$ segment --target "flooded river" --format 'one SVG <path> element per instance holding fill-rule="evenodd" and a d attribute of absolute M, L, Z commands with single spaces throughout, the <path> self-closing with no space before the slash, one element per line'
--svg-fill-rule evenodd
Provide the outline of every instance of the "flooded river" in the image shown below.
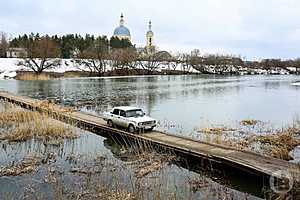
<path fill-rule="evenodd" d="M 268 122 L 275 127 L 281 127 L 292 123 L 294 119 L 300 116 L 300 86 L 295 83 L 300 81 L 300 76 L 242 76 L 238 77 L 206 76 L 150 76 L 146 77 L 89 78 L 68 79 L 44 81 L 30 81 L 0 80 L 0 90 L 4 90 L 18 94 L 39 99 L 48 99 L 60 104 L 73 106 L 83 111 L 97 115 L 119 105 L 128 105 L 142 107 L 146 113 L 157 119 L 159 123 L 158 129 L 185 136 L 191 136 L 198 130 L 211 124 L 231 126 L 245 119 L 254 119 Z M 55 167 L 68 172 L 62 179 L 69 187 L 73 187 L 74 182 L 78 182 L 80 178 L 69 173 L 71 169 L 75 168 L 99 157 L 106 157 L 103 166 L 105 173 L 97 176 L 97 180 L 111 187 L 121 187 L 132 192 L 137 189 L 136 183 L 132 184 L 133 167 L 128 167 L 128 162 L 119 154 L 124 150 L 112 141 L 86 132 L 78 130 L 81 136 L 73 141 L 66 141 L 59 147 L 48 145 L 35 141 L 29 141 L 21 143 L 0 143 L 2 147 L 0 154 L 0 164 L 4 166 L 21 159 L 25 156 L 31 154 L 45 155 L 51 153 L 56 155 Z M 174 164 L 164 166 L 163 170 L 144 180 L 139 187 L 143 188 L 146 198 L 153 200 L 158 191 L 166 194 L 161 196 L 167 200 L 167 194 L 177 194 L 179 199 L 199 199 L 204 198 L 204 190 L 209 193 L 213 191 L 219 191 L 232 193 L 232 199 L 256 199 L 263 196 L 263 188 L 256 186 L 255 180 L 246 182 L 238 175 L 223 176 L 212 174 L 206 174 L 197 169 L 197 163 L 192 166 L 185 166 Z M 25 190 L 25 185 L 46 175 L 49 165 L 38 171 L 38 173 L 16 177 L 0 177 L 0 185 L 7 185 L 0 189 L 1 197 L 12 198 L 19 189 Z M 194 191 L 192 185 L 186 185 L 203 173 L 211 182 L 210 191 L 204 188 Z M 47 184 L 38 182 L 39 190 L 49 198 L 54 196 L 55 190 L 49 190 Z M 157 177 L 163 177 L 163 182 L 157 183 Z M 118 173 L 113 172 L 108 166 L 113 166 Z M 47 193 L 42 191 L 52 191 L 52 195 Z M 210 196 L 206 199 L 214 199 L 214 196 Z M 116 181 L 122 185 L 116 185 Z M 165 187 L 160 187 L 161 183 Z"/>
<path fill-rule="evenodd" d="M 104 111 L 110 110 L 113 106 L 124 105 L 140 106 L 149 114 L 160 121 L 160 129 L 166 129 L 170 132 L 184 134 L 188 134 L 200 127 L 204 127 L 210 124 L 219 124 L 230 125 L 244 119 L 254 119 L 269 122 L 273 125 L 281 127 L 292 122 L 300 113 L 300 86 L 296 83 L 300 81 L 300 76 L 241 76 L 237 77 L 205 76 L 193 76 L 165 76 L 135 77 L 80 79 L 69 79 L 45 81 L 30 81 L 0 80 L 0 90 L 5 90 L 18 94 L 40 99 L 49 99 L 61 104 L 75 106 L 84 111 L 99 114 Z"/>

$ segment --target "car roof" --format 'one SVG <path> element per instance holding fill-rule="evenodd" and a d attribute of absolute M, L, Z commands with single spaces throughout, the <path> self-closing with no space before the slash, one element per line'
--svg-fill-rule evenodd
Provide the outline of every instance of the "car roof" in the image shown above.
<path fill-rule="evenodd" d="M 133 110 L 141 110 L 141 108 L 129 106 L 117 106 L 119 107 L 115 107 L 112 109 L 117 109 L 126 111 Z"/>

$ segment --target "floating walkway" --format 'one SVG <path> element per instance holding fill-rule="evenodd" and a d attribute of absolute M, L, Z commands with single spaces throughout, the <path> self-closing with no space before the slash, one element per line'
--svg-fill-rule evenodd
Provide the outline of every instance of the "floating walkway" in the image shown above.
<path fill-rule="evenodd" d="M 126 138 L 126 141 L 130 140 L 134 140 L 144 144 L 157 146 L 166 149 L 185 155 L 188 157 L 196 157 L 213 162 L 252 174 L 268 177 L 282 173 L 276 173 L 282 171 L 287 171 L 295 177 L 300 178 L 300 170 L 298 165 L 282 160 L 260 155 L 252 152 L 238 150 L 233 148 L 220 145 L 197 141 L 191 139 L 173 135 L 157 131 L 153 131 L 140 134 L 134 134 L 121 130 L 113 128 L 107 126 L 105 121 L 99 117 L 87 114 L 77 111 L 73 111 L 65 107 L 50 104 L 43 101 L 21 96 L 19 96 L 5 92 L 0 92 L 0 99 L 16 104 L 24 108 L 32 110 L 36 110 L 40 112 L 47 113 L 53 118 L 93 132 L 100 135 L 115 138 Z"/>

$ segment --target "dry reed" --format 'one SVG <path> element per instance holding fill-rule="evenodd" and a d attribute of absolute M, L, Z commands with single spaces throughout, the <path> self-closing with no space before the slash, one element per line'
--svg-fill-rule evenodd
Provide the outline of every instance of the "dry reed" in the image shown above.
<path fill-rule="evenodd" d="M 217 128 L 204 128 L 198 131 L 199 132 L 211 134 L 222 134 L 223 132 L 227 132 L 236 131 L 236 129 L 225 127 L 219 127 Z"/>
<path fill-rule="evenodd" d="M 39 113 L 35 112 L 28 112 L 20 110 L 21 111 L 12 111 L 0 112 L 0 124 L 11 123 L 23 123 L 30 122 L 34 120 L 39 118 L 41 116 Z"/>
<path fill-rule="evenodd" d="M 198 131 L 198 132 L 203 134 L 204 141 L 232 147 L 240 150 L 244 150 L 253 151 L 260 154 L 286 160 L 290 160 L 291 158 L 289 154 L 291 150 L 300 145 L 300 141 L 297 137 L 297 135 L 300 135 L 300 120 L 298 119 L 293 122 L 292 126 L 286 128 L 278 129 L 270 128 L 267 124 L 257 120 L 243 120 L 239 122 L 239 125 L 236 129 L 232 128 L 222 127 L 204 128 Z"/>
<path fill-rule="evenodd" d="M 47 100 L 42 100 L 44 101 L 40 101 L 34 105 L 38 108 L 39 108 L 45 112 L 58 112 L 63 113 L 61 112 L 65 113 L 72 112 L 75 110 L 73 108 L 69 107 L 62 107 L 53 103 L 52 102 Z"/>
<path fill-rule="evenodd" d="M 34 156 L 28 156 L 26 157 L 17 163 L 16 164 L 14 163 L 9 166 L 4 167 L 0 167 L 0 177 L 5 176 L 17 176 L 25 173 L 29 173 L 35 170 L 35 169 L 41 162 L 41 161 L 38 157 Z"/>
<path fill-rule="evenodd" d="M 251 119 L 247 119 L 245 120 L 240 121 L 240 124 L 244 126 L 254 126 L 260 121 Z"/>
<path fill-rule="evenodd" d="M 5 132 L 0 135 L 0 140 L 6 140 L 10 142 L 25 141 L 34 138 L 44 140 L 46 141 L 53 140 L 72 139 L 77 137 L 77 135 L 74 131 L 74 128 L 65 124 L 49 118 L 45 115 L 41 114 L 37 112 L 25 111 L 16 111 L 0 112 L 0 125 L 3 126 L 10 124 L 14 125 Z"/>
<path fill-rule="evenodd" d="M 283 129 L 274 134 L 267 135 L 261 136 L 253 136 L 248 139 L 249 144 L 255 142 L 260 142 L 261 144 L 265 144 L 269 145 L 269 149 L 268 154 L 273 157 L 282 159 L 286 160 L 290 160 L 289 152 L 295 148 L 296 146 L 300 145 L 300 140 L 296 138 L 295 134 L 299 131 L 297 129 L 291 128 L 286 128 L 288 129 Z"/>
<path fill-rule="evenodd" d="M 135 174 L 137 178 L 141 178 L 153 172 L 160 170 L 163 166 L 165 164 L 169 164 L 172 162 L 176 160 L 176 156 L 171 154 L 158 153 L 153 151 L 152 152 L 146 151 L 142 151 L 144 152 L 140 153 L 134 157 L 136 159 L 133 161 L 127 162 L 127 165 L 133 165 L 135 169 Z"/>
<path fill-rule="evenodd" d="M 27 73 L 22 73 L 17 75 L 16 79 L 19 80 L 48 80 L 53 79 L 50 75 L 46 73 L 36 74 L 32 72 L 33 73 L 29 72 Z"/>

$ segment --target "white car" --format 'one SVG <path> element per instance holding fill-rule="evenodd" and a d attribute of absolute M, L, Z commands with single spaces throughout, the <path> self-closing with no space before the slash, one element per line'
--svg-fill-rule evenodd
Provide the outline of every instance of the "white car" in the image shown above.
<path fill-rule="evenodd" d="M 108 125 L 112 127 L 117 126 L 125 128 L 131 133 L 137 132 L 143 130 L 152 130 L 156 125 L 156 120 L 148 116 L 146 116 L 142 109 L 134 107 L 124 106 L 120 106 L 122 107 L 117 107 L 113 108 L 111 112 L 108 112 L 104 113 L 103 118 L 107 123 Z"/>

